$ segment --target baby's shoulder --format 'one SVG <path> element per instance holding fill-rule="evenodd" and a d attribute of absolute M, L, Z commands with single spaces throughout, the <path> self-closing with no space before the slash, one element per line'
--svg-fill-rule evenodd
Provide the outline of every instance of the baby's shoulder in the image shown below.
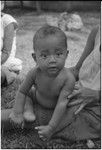
<path fill-rule="evenodd" d="M 74 81 L 75 81 L 75 77 L 74 76 L 70 70 L 69 68 L 64 68 L 63 73 L 63 78 L 65 82 L 69 81 L 68 82 L 73 80 Z"/>
<path fill-rule="evenodd" d="M 65 68 L 64 67 L 60 74 L 58 78 L 57 79 L 57 83 L 60 83 L 58 85 L 60 86 L 58 87 L 64 88 L 62 87 L 67 87 L 68 88 L 72 85 L 74 84 L 71 84 L 75 82 L 75 79 L 73 75 L 70 70 L 71 69 Z M 56 85 L 57 85 L 57 84 L 56 83 Z"/>
<path fill-rule="evenodd" d="M 67 78 L 74 75 L 72 73 L 70 70 L 70 69 L 65 67 L 63 71 L 64 76 Z"/>
<path fill-rule="evenodd" d="M 62 83 L 63 83 L 69 80 L 71 76 L 73 76 L 71 72 L 70 69 L 67 68 L 63 68 L 63 70 L 60 73 L 57 79 Z M 62 82 L 61 81 L 62 81 Z"/>

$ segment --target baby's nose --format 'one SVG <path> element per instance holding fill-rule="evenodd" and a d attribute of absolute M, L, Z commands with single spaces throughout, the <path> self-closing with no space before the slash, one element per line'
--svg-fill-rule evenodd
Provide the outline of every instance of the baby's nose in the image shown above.
<path fill-rule="evenodd" d="M 51 54 L 49 62 L 51 63 L 56 62 L 56 60 L 54 56 L 52 55 Z"/>

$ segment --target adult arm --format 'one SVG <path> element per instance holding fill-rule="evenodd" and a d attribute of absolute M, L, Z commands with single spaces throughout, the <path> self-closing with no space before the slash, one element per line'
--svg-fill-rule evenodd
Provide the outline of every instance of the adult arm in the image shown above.
<path fill-rule="evenodd" d="M 9 56 L 12 48 L 12 46 L 14 35 L 14 25 L 15 24 L 11 23 L 5 27 L 4 34 L 3 46 L 2 50 L 1 59 L 1 64 L 5 63 Z"/>
<path fill-rule="evenodd" d="M 86 45 L 82 54 L 79 60 L 75 66 L 76 67 L 71 67 L 70 69 L 74 76 L 75 76 L 76 80 L 78 80 L 79 71 L 84 61 L 88 55 L 92 52 L 94 48 L 95 38 L 98 31 L 98 27 L 94 27 L 96 28 L 93 28 L 89 35 L 87 40 Z"/>
<path fill-rule="evenodd" d="M 93 51 L 95 42 L 95 38 L 98 31 L 98 27 L 95 27 L 95 29 L 94 27 L 88 37 L 85 48 L 79 60 L 76 65 L 76 67 L 79 71 L 84 61 L 89 54 Z"/>

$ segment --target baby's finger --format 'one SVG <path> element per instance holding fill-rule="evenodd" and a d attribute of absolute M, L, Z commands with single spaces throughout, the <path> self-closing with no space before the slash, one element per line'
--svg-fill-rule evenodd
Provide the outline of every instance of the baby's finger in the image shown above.
<path fill-rule="evenodd" d="M 44 141 L 46 141 L 46 138 L 41 134 L 39 134 L 39 138 L 40 138 Z"/>
<path fill-rule="evenodd" d="M 39 136 L 40 134 L 44 134 L 43 133 L 42 131 L 38 131 Z"/>
<path fill-rule="evenodd" d="M 40 135 L 39 134 L 39 138 L 43 140 L 44 142 L 46 139 L 44 136 Z"/>
<path fill-rule="evenodd" d="M 39 137 L 42 138 L 43 138 L 43 135 L 39 134 Z"/>
<path fill-rule="evenodd" d="M 34 128 L 37 130 L 41 130 L 45 127 L 43 126 L 38 126 Z"/>
<path fill-rule="evenodd" d="M 42 138 L 43 142 L 44 141 L 48 140 L 46 138 Z"/>
<path fill-rule="evenodd" d="M 78 108 L 76 112 L 75 110 L 75 115 L 76 115 L 86 106 L 83 104 L 81 104 L 79 108 Z"/>

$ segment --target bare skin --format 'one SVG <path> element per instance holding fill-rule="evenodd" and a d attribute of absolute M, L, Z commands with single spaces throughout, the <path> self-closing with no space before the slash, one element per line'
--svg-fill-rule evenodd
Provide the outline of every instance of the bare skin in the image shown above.
<path fill-rule="evenodd" d="M 38 102 L 39 103 L 43 106 L 49 108 L 54 108 L 54 111 L 51 119 L 48 125 L 44 126 L 39 126 L 34 129 L 38 129 L 38 133 L 41 138 L 45 139 L 45 138 L 49 139 L 58 125 L 60 121 L 64 114 L 67 107 L 68 99 L 67 100 L 68 95 L 72 93 L 75 83 L 75 79 L 73 75 L 68 68 L 64 68 L 65 61 L 67 57 L 68 52 L 60 37 L 54 36 L 48 36 L 50 37 L 44 39 L 40 39 L 36 46 L 37 51 L 36 52 L 33 56 L 36 61 L 38 66 L 33 72 L 33 80 L 32 78 L 30 83 L 29 80 L 29 75 L 31 75 L 31 71 L 29 74 L 23 84 L 23 87 L 26 87 L 26 93 L 28 93 L 32 86 L 33 85 L 35 85 L 36 91 L 36 98 Z M 10 119 L 17 124 L 22 124 L 24 120 L 23 117 L 24 108 L 26 101 L 25 103 L 26 96 L 22 91 L 22 86 L 21 88 L 18 92 L 13 110 L 13 111 L 10 116 Z"/>

